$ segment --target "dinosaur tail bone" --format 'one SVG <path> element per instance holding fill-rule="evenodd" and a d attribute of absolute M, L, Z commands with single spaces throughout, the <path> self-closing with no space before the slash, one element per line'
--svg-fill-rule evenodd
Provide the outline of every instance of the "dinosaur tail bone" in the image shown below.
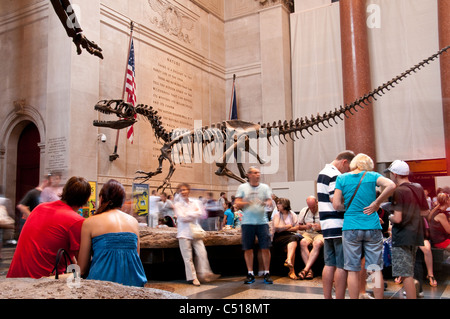
<path fill-rule="evenodd" d="M 262 124 L 260 128 L 267 129 L 269 141 L 271 136 L 270 133 L 271 129 L 279 129 L 279 139 L 282 144 L 281 135 L 287 142 L 286 135 L 288 135 L 292 140 L 299 139 L 298 132 L 304 140 L 303 130 L 312 135 L 312 131 L 317 132 L 322 131 L 321 125 L 325 128 L 334 124 L 338 124 L 337 119 L 342 120 L 345 118 L 349 118 L 349 115 L 354 115 L 353 111 L 358 112 L 357 106 L 362 109 L 377 100 L 377 97 L 382 97 L 386 92 L 384 91 L 389 91 L 406 78 L 413 73 L 417 73 L 420 69 L 436 59 L 441 55 L 449 50 L 450 46 L 447 46 L 436 53 L 389 81 L 381 85 L 372 91 L 356 100 L 350 104 L 345 105 L 345 107 L 341 105 L 339 109 L 335 108 L 335 110 L 321 115 L 314 116 L 297 119 L 294 121 L 287 122 L 287 121 L 270 124 Z"/>

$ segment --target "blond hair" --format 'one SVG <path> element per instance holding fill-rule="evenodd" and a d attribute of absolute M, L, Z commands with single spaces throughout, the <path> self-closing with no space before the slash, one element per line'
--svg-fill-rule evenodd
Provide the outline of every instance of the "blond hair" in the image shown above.
<path fill-rule="evenodd" d="M 446 204 L 449 199 L 449 194 L 445 193 L 439 193 L 437 196 L 437 202 L 442 206 Z"/>
<path fill-rule="evenodd" d="M 350 170 L 352 171 L 356 169 L 359 169 L 363 171 L 371 171 L 374 169 L 374 165 L 373 160 L 367 155 L 362 153 L 358 153 L 353 159 L 350 164 Z"/>

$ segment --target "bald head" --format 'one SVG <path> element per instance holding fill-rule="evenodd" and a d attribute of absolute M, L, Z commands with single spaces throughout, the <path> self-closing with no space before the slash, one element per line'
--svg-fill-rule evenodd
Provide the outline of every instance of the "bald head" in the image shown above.
<path fill-rule="evenodd" d="M 306 200 L 307 205 L 310 210 L 315 213 L 316 211 L 317 213 L 318 205 L 318 201 L 316 197 L 314 196 L 309 196 Z"/>

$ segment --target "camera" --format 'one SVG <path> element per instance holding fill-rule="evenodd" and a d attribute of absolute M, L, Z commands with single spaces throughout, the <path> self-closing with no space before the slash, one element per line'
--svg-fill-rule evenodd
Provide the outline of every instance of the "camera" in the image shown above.
<path fill-rule="evenodd" d="M 99 140 L 104 143 L 106 142 L 107 138 L 105 134 L 99 134 L 98 136 L 98 140 Z"/>

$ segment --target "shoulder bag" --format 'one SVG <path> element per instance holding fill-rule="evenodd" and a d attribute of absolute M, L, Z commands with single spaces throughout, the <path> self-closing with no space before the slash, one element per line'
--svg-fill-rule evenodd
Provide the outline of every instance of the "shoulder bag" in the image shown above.
<path fill-rule="evenodd" d="M 360 186 L 367 172 L 368 171 L 365 171 L 360 180 L 358 185 L 357 186 L 357 187 L 347 206 L 347 210 L 346 208 L 347 211 L 350 206 Z"/>
<path fill-rule="evenodd" d="M 199 224 L 195 223 L 190 223 L 190 229 L 192 233 L 193 239 L 203 239 L 206 235 L 206 233 Z"/>

